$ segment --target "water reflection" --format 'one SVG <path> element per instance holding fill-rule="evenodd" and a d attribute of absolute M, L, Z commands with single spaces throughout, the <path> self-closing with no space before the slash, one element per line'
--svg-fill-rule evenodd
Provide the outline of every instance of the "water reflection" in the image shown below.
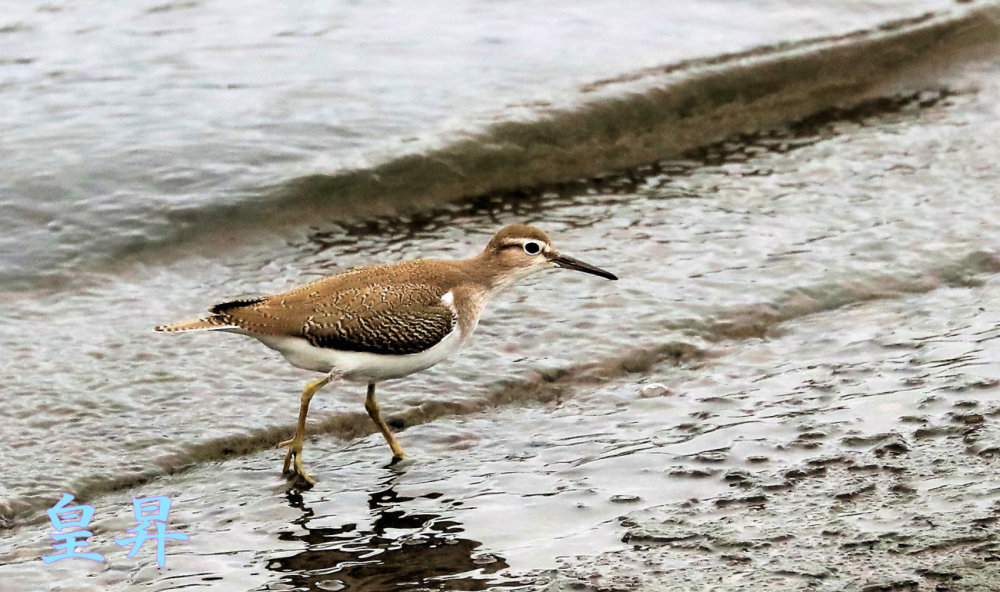
<path fill-rule="evenodd" d="M 309 523 L 317 517 L 301 495 L 294 490 L 287 493 L 288 503 L 303 514 L 292 523 L 298 527 L 295 532 L 285 532 L 278 535 L 282 541 L 301 541 L 304 551 L 268 561 L 265 567 L 282 575 L 279 580 L 263 589 L 270 590 L 347 590 L 368 592 L 418 590 L 478 590 L 505 585 L 495 574 L 509 566 L 502 558 L 477 550 L 483 543 L 459 536 L 465 529 L 451 517 L 417 510 L 410 502 L 419 499 L 400 495 L 391 481 L 367 496 L 371 520 L 369 526 L 348 522 L 336 527 L 311 527 Z M 441 498 L 441 493 L 431 493 L 418 497 L 433 500 Z M 517 585 L 508 581 L 506 585 Z"/>

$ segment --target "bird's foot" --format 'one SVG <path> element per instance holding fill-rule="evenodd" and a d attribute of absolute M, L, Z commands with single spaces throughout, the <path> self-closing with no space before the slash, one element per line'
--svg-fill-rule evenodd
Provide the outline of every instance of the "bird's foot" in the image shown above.
<path fill-rule="evenodd" d="M 279 443 L 278 447 L 288 447 L 284 461 L 282 470 L 283 474 L 301 478 L 301 480 L 310 486 L 315 485 L 316 479 L 307 473 L 302 465 L 302 455 L 303 439 L 296 437 L 289 440 Z"/>
<path fill-rule="evenodd" d="M 277 446 L 278 448 L 287 447 L 288 449 L 285 456 L 282 473 L 289 474 L 293 459 L 298 459 L 301 453 L 303 445 L 303 442 L 301 438 L 296 437 L 294 438 L 280 442 Z"/>

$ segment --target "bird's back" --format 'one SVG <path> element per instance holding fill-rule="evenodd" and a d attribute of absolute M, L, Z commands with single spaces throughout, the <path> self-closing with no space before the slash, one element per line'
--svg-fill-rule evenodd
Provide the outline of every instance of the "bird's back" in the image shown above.
<path fill-rule="evenodd" d="M 233 300 L 217 304 L 210 309 L 211 316 L 197 321 L 164 326 L 157 329 L 171 331 L 193 328 L 210 328 L 236 330 L 266 342 L 270 338 L 299 338 L 316 347 L 346 351 L 393 355 L 415 354 L 434 346 L 456 328 L 455 309 L 441 300 L 451 287 L 462 282 L 462 270 L 448 261 L 415 260 L 399 263 L 358 268 L 322 278 L 277 294 Z"/>
<path fill-rule="evenodd" d="M 439 269 L 424 259 L 400 263 L 360 268 L 326 277 L 258 301 L 217 313 L 228 323 L 236 326 L 253 335 L 269 335 L 302 337 L 315 346 L 341 350 L 396 355 L 417 353 L 433 346 L 454 329 L 454 311 L 440 300 L 449 289 L 451 268 Z"/>

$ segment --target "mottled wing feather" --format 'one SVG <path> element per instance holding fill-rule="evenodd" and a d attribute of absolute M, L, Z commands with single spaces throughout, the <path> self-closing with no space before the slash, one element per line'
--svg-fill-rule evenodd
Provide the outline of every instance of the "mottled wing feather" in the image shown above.
<path fill-rule="evenodd" d="M 436 345 L 454 329 L 455 320 L 450 310 L 443 306 L 409 306 L 402 310 L 374 312 L 331 322 L 333 317 L 309 320 L 304 328 L 303 335 L 312 345 L 341 350 L 397 355 L 419 353 Z M 342 320 L 355 321 L 347 324 Z"/>
<path fill-rule="evenodd" d="M 227 303 L 213 308 L 220 321 L 239 327 L 252 334 L 301 337 L 316 346 L 348 351 L 395 355 L 419 353 L 437 344 L 456 328 L 456 321 L 453 310 L 440 300 L 447 290 L 447 282 L 429 282 L 418 279 L 424 263 L 418 261 L 395 265 L 363 268 L 324 278 L 285 292 L 260 299 L 248 299 L 245 305 Z"/>

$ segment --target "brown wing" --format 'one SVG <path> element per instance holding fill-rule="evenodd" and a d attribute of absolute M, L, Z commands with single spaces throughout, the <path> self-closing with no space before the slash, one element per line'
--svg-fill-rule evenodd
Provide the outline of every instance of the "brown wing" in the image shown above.
<path fill-rule="evenodd" d="M 241 328 L 252 334 L 302 337 L 315 346 L 348 351 L 398 355 L 418 353 L 434 346 L 455 329 L 456 320 L 451 309 L 440 300 L 447 291 L 447 283 L 427 281 L 426 274 L 414 273 L 413 267 L 423 263 L 417 261 L 403 264 L 363 268 L 328 277 L 279 294 L 217 305 L 211 309 L 219 320 Z"/>

